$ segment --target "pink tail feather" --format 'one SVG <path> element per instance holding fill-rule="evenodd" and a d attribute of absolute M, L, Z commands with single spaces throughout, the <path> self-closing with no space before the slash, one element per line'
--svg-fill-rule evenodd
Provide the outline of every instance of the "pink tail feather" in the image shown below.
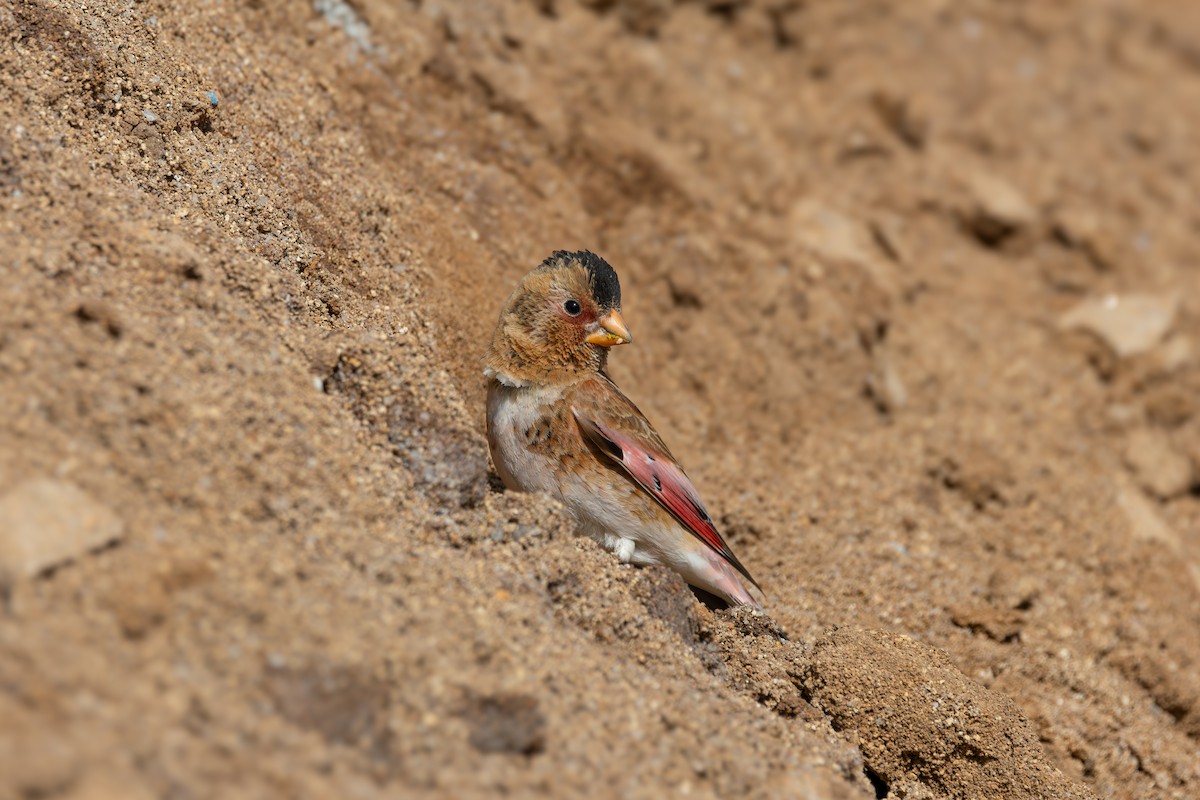
<path fill-rule="evenodd" d="M 750 605 L 762 611 L 762 606 L 747 589 L 736 572 L 728 562 L 718 554 L 714 552 L 708 558 L 710 568 L 708 576 L 711 586 L 703 587 L 724 598 L 733 605 Z"/>

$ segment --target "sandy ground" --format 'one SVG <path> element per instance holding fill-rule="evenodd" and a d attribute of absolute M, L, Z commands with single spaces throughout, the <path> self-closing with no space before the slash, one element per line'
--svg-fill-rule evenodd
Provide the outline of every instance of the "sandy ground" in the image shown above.
<path fill-rule="evenodd" d="M 0 15 L 0 798 L 425 797 L 1195 798 L 1200 795 L 1200 205 L 1200 9 L 1184 2 L 546 1 L 531 2 L 10 0 Z M 767 589 L 770 619 L 705 606 L 670 572 L 625 567 L 574 532 L 552 500 L 500 492 L 486 460 L 479 361 L 504 296 L 523 273 L 557 248 L 592 248 L 617 267 L 636 343 L 613 354 L 612 373 L 680 456 L 738 553 Z"/>

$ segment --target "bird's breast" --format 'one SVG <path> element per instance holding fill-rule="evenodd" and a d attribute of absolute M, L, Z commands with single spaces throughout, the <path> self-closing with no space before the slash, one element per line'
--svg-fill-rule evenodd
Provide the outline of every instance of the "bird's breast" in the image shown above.
<path fill-rule="evenodd" d="M 493 462 L 507 487 L 521 491 L 560 494 L 559 459 L 556 454 L 556 438 L 554 409 L 562 398 L 562 389 L 554 388 L 507 386 L 493 379 L 488 390 L 488 439 Z"/>

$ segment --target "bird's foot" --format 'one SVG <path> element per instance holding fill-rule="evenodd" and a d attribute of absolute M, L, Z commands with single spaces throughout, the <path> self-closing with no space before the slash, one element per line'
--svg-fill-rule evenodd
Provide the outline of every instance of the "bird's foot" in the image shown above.
<path fill-rule="evenodd" d="M 622 564 L 630 564 L 634 555 L 636 544 L 634 540 L 626 538 L 622 538 L 617 540 L 616 544 L 613 551 Z"/>

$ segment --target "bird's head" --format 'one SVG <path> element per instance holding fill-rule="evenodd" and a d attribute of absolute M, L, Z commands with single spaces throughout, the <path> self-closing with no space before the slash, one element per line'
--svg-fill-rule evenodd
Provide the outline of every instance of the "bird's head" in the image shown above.
<path fill-rule="evenodd" d="M 486 371 L 502 381 L 517 384 L 544 384 L 569 383 L 584 375 L 600 371 L 605 367 L 609 348 L 631 341 L 631 335 L 621 314 L 620 284 L 615 271 L 605 260 L 587 251 L 571 252 L 557 251 L 524 277 L 505 302 L 485 362 Z"/>

